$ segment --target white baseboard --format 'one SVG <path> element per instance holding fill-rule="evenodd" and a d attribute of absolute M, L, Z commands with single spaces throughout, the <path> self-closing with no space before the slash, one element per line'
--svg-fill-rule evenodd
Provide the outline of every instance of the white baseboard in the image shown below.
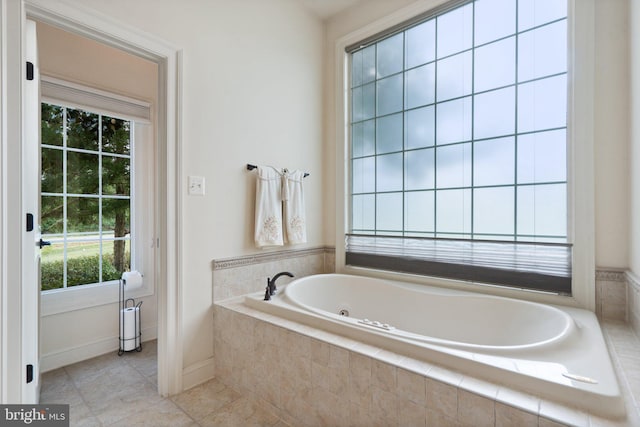
<path fill-rule="evenodd" d="M 61 350 L 41 356 L 40 363 L 40 372 L 43 373 L 79 362 L 99 356 L 111 352 L 117 352 L 119 348 L 119 336 L 107 337 L 90 342 L 81 344 L 73 347 Z M 142 334 L 143 342 L 157 339 L 157 325 L 142 329 Z"/>
<path fill-rule="evenodd" d="M 215 372 L 214 358 L 212 357 L 183 369 L 183 390 L 187 390 L 214 378 Z"/>

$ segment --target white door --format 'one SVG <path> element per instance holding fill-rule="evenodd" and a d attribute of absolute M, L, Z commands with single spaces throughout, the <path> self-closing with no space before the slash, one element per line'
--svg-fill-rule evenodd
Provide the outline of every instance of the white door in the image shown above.
<path fill-rule="evenodd" d="M 26 20 L 25 40 L 26 80 L 24 88 L 23 121 L 24 125 L 23 136 L 22 168 L 23 172 L 23 211 L 25 215 L 25 231 L 23 240 L 22 291 L 22 347 L 23 375 L 22 404 L 38 404 L 40 386 L 39 363 L 39 336 L 40 260 L 41 237 L 39 224 L 40 210 L 40 107 L 39 78 L 37 51 L 36 26 L 34 21 Z"/>

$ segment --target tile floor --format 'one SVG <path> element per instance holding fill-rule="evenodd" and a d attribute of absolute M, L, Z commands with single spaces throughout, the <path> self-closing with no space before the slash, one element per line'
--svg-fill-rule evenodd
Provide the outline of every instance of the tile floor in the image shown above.
<path fill-rule="evenodd" d="M 288 426 L 276 416 L 220 382 L 213 380 L 170 398 L 163 398 L 156 392 L 157 374 L 157 341 L 144 343 L 141 353 L 127 353 L 119 357 L 115 352 L 46 373 L 42 375 L 41 403 L 62 403 L 70 405 L 70 426 L 168 426 L 172 427 L 213 426 L 263 426 L 284 427 Z"/>

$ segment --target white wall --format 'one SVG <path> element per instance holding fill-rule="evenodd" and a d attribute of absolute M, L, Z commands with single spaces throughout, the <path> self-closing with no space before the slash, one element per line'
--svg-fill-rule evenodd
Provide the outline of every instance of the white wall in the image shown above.
<path fill-rule="evenodd" d="M 596 66 L 595 109 L 595 150 L 596 224 L 595 228 L 596 244 L 596 265 L 602 267 L 614 267 L 623 268 L 628 266 L 629 242 L 629 173 L 630 165 L 627 161 L 629 146 L 628 86 L 629 78 L 627 52 L 629 29 L 627 0 L 596 1 L 595 21 L 596 41 L 594 48 Z M 407 6 L 427 5 L 435 2 L 428 0 L 411 1 L 405 0 L 364 0 L 350 8 L 332 17 L 327 21 L 326 40 L 326 130 L 327 156 L 327 187 L 335 174 L 335 95 L 336 91 L 334 74 L 335 42 L 345 35 L 363 28 L 379 19 L 384 19 L 400 8 Z M 326 209 L 328 221 L 333 225 L 325 227 L 327 240 L 335 241 L 334 203 L 329 190 Z M 636 251 L 637 265 L 640 270 L 640 236 Z M 640 212 L 640 188 L 637 188 L 638 209 L 634 212 Z M 640 232 L 640 219 L 636 227 Z M 639 0 L 630 0 L 637 4 Z M 640 157 L 640 146 L 637 150 Z M 640 43 L 636 42 L 636 50 Z"/>
<path fill-rule="evenodd" d="M 38 48 L 41 73 L 69 81 L 150 102 L 152 106 L 156 106 L 158 78 L 156 64 L 141 59 L 120 51 L 42 23 L 38 23 Z M 44 295 L 41 299 L 41 318 L 40 327 L 42 366 L 43 371 L 53 369 L 118 347 L 118 303 L 114 302 L 83 309 L 51 314 L 51 299 Z M 157 333 L 157 297 L 154 295 L 136 300 L 143 302 L 141 313 L 141 323 L 143 330 L 143 340 L 155 338 Z M 111 300 L 117 301 L 117 289 L 113 289 Z"/>
<path fill-rule="evenodd" d="M 595 165 L 596 239 L 596 266 L 624 268 L 628 267 L 629 241 L 629 169 L 631 165 L 627 161 L 629 150 L 629 79 L 628 44 L 629 36 L 628 1 L 596 1 L 595 44 L 595 60 L 596 64 L 595 77 Z"/>
<path fill-rule="evenodd" d="M 295 0 L 192 0 L 185 2 L 165 0 L 117 0 L 106 2 L 99 0 L 76 0 L 79 6 L 91 8 L 166 41 L 183 50 L 182 166 L 184 185 L 182 237 L 184 280 L 182 284 L 183 312 L 184 368 L 190 368 L 211 359 L 213 355 L 212 296 L 212 260 L 257 252 L 252 242 L 255 172 L 245 171 L 246 163 L 268 164 L 307 171 L 312 175 L 305 180 L 308 247 L 323 245 L 322 184 L 324 178 L 322 146 L 322 94 L 323 24 Z M 186 196 L 186 178 L 190 174 L 206 178 L 206 196 Z"/>
<path fill-rule="evenodd" d="M 640 276 L 640 168 L 637 167 L 640 163 L 640 28 L 638 24 L 640 20 L 640 0 L 630 0 L 630 10 L 628 16 L 628 23 L 630 31 L 629 43 L 630 53 L 630 104 L 630 153 L 628 163 L 630 171 L 630 228 L 629 232 L 630 240 L 630 252 L 629 267 L 633 273 Z"/>

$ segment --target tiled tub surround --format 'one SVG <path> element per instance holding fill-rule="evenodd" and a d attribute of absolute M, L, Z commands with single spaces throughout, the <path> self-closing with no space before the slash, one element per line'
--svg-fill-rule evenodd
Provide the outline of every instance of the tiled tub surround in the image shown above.
<path fill-rule="evenodd" d="M 479 380 L 424 361 L 411 358 L 249 308 L 241 297 L 215 304 L 214 315 L 217 326 L 215 338 L 216 375 L 219 380 L 253 397 L 277 412 L 282 419 L 293 425 L 310 426 L 447 426 L 550 426 L 565 425 L 588 426 L 640 426 L 640 420 L 628 387 L 624 386 L 627 415 L 625 420 L 608 420 L 543 399 L 518 392 L 502 385 Z"/>
<path fill-rule="evenodd" d="M 557 307 L 512 299 L 353 275 L 323 274 L 296 279 L 269 301 L 263 301 L 261 293 L 246 295 L 245 304 L 258 310 L 332 332 L 404 355 L 423 359 L 475 377 L 495 381 L 557 401 L 580 407 L 603 416 L 614 417 L 624 413 L 624 405 L 597 319 L 590 311 L 575 308 Z M 581 377 L 571 380 L 566 376 L 571 374 L 595 378 L 597 382 L 580 381 Z"/>
<path fill-rule="evenodd" d="M 289 271 L 297 277 L 302 277 L 315 274 L 326 273 L 335 271 L 335 249 L 327 247 L 300 249 L 277 251 L 266 251 L 260 254 L 216 260 L 213 261 L 213 298 L 214 302 L 266 289 L 266 279 L 282 271 Z M 283 276 L 278 282 L 283 284 L 292 279 Z"/>
<path fill-rule="evenodd" d="M 295 425 L 464 425 L 471 415 L 471 425 L 477 425 L 484 407 L 487 425 L 554 425 L 627 426 L 640 425 L 637 404 L 640 400 L 640 345 L 636 334 L 640 331 L 640 282 L 626 272 L 613 269 L 597 269 L 596 274 L 596 301 L 597 311 L 625 396 L 628 419 L 614 421 L 602 419 L 497 385 L 484 382 L 420 361 L 412 359 L 248 308 L 242 304 L 244 298 L 233 298 L 264 289 L 267 278 L 280 271 L 293 270 L 299 276 L 335 272 L 335 250 L 329 247 L 268 252 L 258 255 L 218 260 L 212 262 L 214 305 L 216 378 L 243 391 L 276 410 Z M 385 372 L 395 381 L 396 389 L 379 383 L 385 379 Z M 628 325 L 627 320 L 635 329 L 636 335 Z M 283 285 L 290 279 L 283 277 Z M 415 422 L 402 422 L 412 418 Z"/>
<path fill-rule="evenodd" d="M 597 269 L 595 274 L 596 294 L 596 313 L 599 319 L 615 320 L 624 321 L 631 320 L 627 314 L 631 312 L 627 306 L 627 275 L 624 270 L 610 269 Z"/>
<path fill-rule="evenodd" d="M 640 336 L 640 278 L 628 271 L 624 273 L 625 283 L 623 283 L 624 287 L 620 286 L 626 293 L 622 296 L 626 298 L 626 320 L 632 327 L 637 335 Z"/>

